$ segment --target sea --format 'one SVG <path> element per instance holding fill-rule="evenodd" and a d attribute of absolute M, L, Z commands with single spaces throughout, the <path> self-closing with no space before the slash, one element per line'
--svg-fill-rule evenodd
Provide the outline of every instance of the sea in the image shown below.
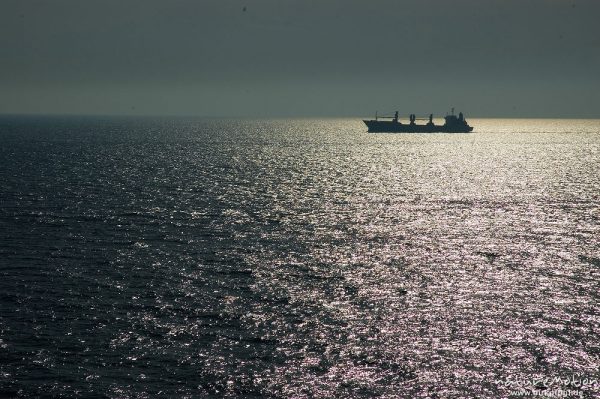
<path fill-rule="evenodd" d="M 600 397 L 600 120 L 468 119 L 475 131 L 463 134 L 370 134 L 360 119 L 260 119 L 0 116 L 0 398 L 417 398 Z"/>

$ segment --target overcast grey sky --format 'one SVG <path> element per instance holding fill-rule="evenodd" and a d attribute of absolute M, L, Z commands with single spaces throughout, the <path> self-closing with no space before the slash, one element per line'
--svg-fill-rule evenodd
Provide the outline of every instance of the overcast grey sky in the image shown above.
<path fill-rule="evenodd" d="M 600 0 L 363 0 L 245 0 L 0 0 L 0 113 L 51 113 L 231 116 L 351 116 L 398 109 L 403 114 L 443 113 L 453 106 L 470 116 L 529 117 L 600 117 Z"/>

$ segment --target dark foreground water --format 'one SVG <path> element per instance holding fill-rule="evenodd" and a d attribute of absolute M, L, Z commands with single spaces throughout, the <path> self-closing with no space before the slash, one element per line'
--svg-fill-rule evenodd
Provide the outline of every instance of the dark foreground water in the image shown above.
<path fill-rule="evenodd" d="M 568 392 L 573 397 L 599 397 L 600 357 L 600 121 L 570 120 L 471 120 L 475 134 L 367 134 L 360 120 L 286 120 L 278 121 L 1 118 L 0 126 L 0 397 L 306 397 L 495 398 L 526 393 Z"/>

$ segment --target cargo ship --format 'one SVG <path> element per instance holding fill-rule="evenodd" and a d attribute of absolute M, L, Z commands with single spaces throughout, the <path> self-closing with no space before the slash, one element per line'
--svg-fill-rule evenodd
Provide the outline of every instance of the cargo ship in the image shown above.
<path fill-rule="evenodd" d="M 454 115 L 454 109 L 452 109 L 452 113 L 445 116 L 445 123 L 442 125 L 435 125 L 433 122 L 433 114 L 430 114 L 427 123 L 422 125 L 416 124 L 416 120 L 427 120 L 427 118 L 418 118 L 413 114 L 409 115 L 409 123 L 402 123 L 399 119 L 397 110 L 393 116 L 389 117 L 381 117 L 376 114 L 375 120 L 362 120 L 368 126 L 368 132 L 379 133 L 433 133 L 437 132 L 448 133 L 465 133 L 473 131 L 473 127 L 469 126 L 462 112 L 460 112 L 458 116 Z M 379 120 L 382 118 L 390 119 L 392 120 Z"/>

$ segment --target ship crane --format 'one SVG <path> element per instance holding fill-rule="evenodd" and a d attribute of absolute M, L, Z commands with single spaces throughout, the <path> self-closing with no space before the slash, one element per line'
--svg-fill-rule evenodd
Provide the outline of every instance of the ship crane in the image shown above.
<path fill-rule="evenodd" d="M 376 113 L 376 119 L 381 118 L 394 118 L 397 116 L 395 115 L 386 115 L 378 114 L 377 110 Z M 430 119 L 428 115 L 427 117 L 416 117 L 413 119 L 418 120 L 428 120 Z"/>

